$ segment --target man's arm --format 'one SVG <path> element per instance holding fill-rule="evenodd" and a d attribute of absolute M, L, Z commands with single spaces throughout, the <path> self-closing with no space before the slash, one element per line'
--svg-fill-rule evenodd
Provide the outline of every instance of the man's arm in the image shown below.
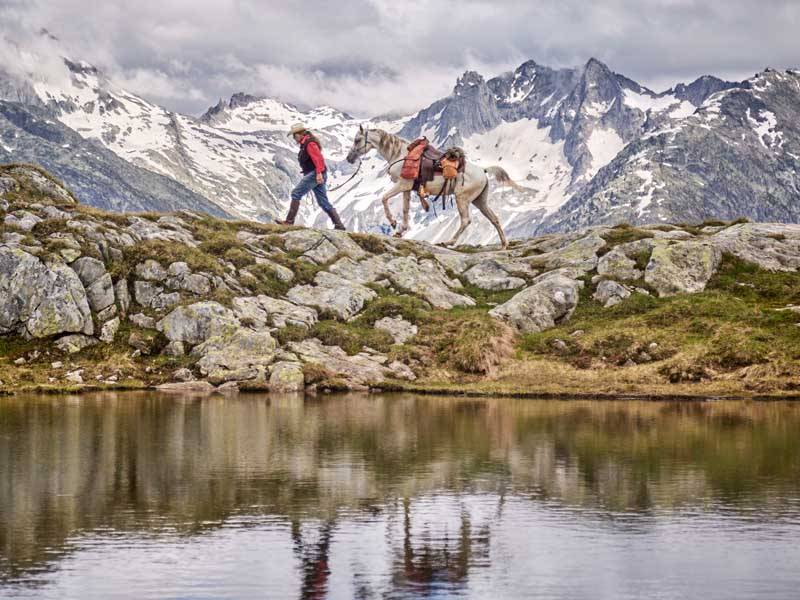
<path fill-rule="evenodd" d="M 322 175 L 325 170 L 325 163 L 320 148 L 316 142 L 311 142 L 307 145 L 306 150 L 314 165 L 317 176 L 316 178 L 318 183 L 322 183 L 323 180 Z"/>

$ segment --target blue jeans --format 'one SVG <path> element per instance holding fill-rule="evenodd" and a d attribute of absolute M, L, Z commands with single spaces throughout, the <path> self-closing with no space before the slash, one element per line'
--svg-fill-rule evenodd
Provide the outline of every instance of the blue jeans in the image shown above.
<path fill-rule="evenodd" d="M 299 183 L 295 187 L 291 193 L 292 200 L 299 200 L 310 191 L 313 191 L 316 200 L 321 209 L 327 213 L 333 208 L 328 199 L 326 186 L 327 178 L 327 170 L 323 174 L 323 183 L 317 185 L 316 178 L 316 173 L 312 172 L 303 176 Z"/>

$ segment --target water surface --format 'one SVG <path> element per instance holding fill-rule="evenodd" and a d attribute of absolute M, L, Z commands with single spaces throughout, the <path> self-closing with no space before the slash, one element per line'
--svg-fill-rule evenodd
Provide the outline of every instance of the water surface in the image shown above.
<path fill-rule="evenodd" d="M 800 405 L 785 403 L 695 403 L 480 400 L 399 396 L 268 397 L 185 399 L 149 394 L 103 394 L 88 396 L 0 399 L 0 597 L 27 598 L 614 598 L 798 598 L 800 587 Z"/>

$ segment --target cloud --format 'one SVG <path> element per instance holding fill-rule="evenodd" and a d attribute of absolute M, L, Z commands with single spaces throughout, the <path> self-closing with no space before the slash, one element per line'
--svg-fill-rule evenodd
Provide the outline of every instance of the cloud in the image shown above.
<path fill-rule="evenodd" d="M 578 65 L 594 55 L 612 68 L 657 90 L 708 73 L 739 79 L 771 65 L 779 68 L 799 65 L 800 55 L 795 40 L 800 21 L 800 4 L 794 0 L 608 0 L 589 3 L 582 0 L 460 0 L 456 2 L 431 2 L 427 0 L 305 0 L 301 3 L 266 0 L 140 0 L 134 4 L 121 0 L 4 0 L 0 21 L 4 31 L 46 27 L 57 35 L 72 56 L 97 64 L 119 82 L 174 109 L 195 114 L 233 92 L 264 93 L 305 105 L 331 104 L 350 113 L 368 115 L 417 109 L 449 92 L 458 74 L 469 67 L 491 76 L 531 58 L 556 67 Z"/>

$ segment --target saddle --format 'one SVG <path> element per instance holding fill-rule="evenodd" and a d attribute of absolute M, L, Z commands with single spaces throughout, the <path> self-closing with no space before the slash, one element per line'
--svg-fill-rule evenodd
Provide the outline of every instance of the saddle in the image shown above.
<path fill-rule="evenodd" d="M 431 181 L 438 175 L 442 175 L 447 179 L 455 179 L 458 173 L 464 172 L 465 158 L 464 152 L 460 148 L 454 147 L 442 152 L 429 143 L 426 137 L 422 137 L 411 143 L 408 147 L 408 154 L 404 161 L 400 176 L 405 179 L 410 179 L 414 181 L 413 190 L 425 196 L 425 184 Z"/>

